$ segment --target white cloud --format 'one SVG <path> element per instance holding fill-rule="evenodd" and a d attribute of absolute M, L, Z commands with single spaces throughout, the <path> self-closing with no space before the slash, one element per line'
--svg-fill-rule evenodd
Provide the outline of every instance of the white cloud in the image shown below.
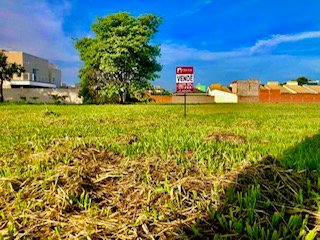
<path fill-rule="evenodd" d="M 264 40 L 258 40 L 255 45 L 248 47 L 241 48 L 229 51 L 219 52 L 211 51 L 207 50 L 203 50 L 192 48 L 182 45 L 173 44 L 169 42 L 161 46 L 162 54 L 161 60 L 162 64 L 168 64 L 173 63 L 179 61 L 194 60 L 207 61 L 211 61 L 221 59 L 243 57 L 249 57 L 256 53 L 258 54 L 260 52 L 264 49 L 269 49 L 267 48 L 274 47 L 285 42 L 294 42 L 303 40 L 308 39 L 316 38 L 320 38 L 320 31 L 315 31 L 313 32 L 305 32 L 296 34 L 280 35 L 272 35 L 270 39 Z"/>
<path fill-rule="evenodd" d="M 216 52 L 205 50 L 200 50 L 195 48 L 191 48 L 186 46 L 173 44 L 165 44 L 161 45 L 161 62 L 164 64 L 168 64 L 179 61 L 188 60 L 194 60 L 211 61 L 221 59 L 223 58 L 238 57 L 246 55 L 246 52 L 242 50 L 231 51 L 221 52 Z"/>
<path fill-rule="evenodd" d="M 0 0 L 1 4 L 0 15 L 0 47 L 12 50 L 19 50 L 27 52 L 34 55 L 48 59 L 52 61 L 79 61 L 78 55 L 73 46 L 73 43 L 71 37 L 66 35 L 63 30 L 63 22 L 65 14 L 67 14 L 71 7 L 68 1 L 64 0 L 59 1 L 59 4 L 51 5 L 44 0 L 32 1 L 24 0 L 18 1 Z"/>
<path fill-rule="evenodd" d="M 212 3 L 212 0 L 208 0 L 204 1 L 200 1 L 194 5 L 190 7 L 190 10 L 187 10 L 181 13 L 181 16 L 190 16 L 195 14 L 205 7 L 206 6 Z"/>
<path fill-rule="evenodd" d="M 320 31 L 313 31 L 309 32 L 305 32 L 294 34 L 282 35 L 276 34 L 278 35 L 272 35 L 271 38 L 265 40 L 261 40 L 257 41 L 255 45 L 250 48 L 250 53 L 253 53 L 261 51 L 263 49 L 273 47 L 286 42 L 294 42 L 303 40 L 308 39 L 320 38 Z"/>

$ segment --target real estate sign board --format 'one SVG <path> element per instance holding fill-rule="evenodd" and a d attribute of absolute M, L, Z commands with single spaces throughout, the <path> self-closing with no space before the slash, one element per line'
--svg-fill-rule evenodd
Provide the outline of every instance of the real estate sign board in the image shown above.
<path fill-rule="evenodd" d="M 176 67 L 176 92 L 179 93 L 185 93 L 192 92 L 194 88 L 194 68 L 189 66 L 187 67 Z"/>

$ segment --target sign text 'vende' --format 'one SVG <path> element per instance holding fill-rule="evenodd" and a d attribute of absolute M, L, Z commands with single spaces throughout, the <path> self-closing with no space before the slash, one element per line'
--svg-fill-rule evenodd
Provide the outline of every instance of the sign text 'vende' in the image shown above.
<path fill-rule="evenodd" d="M 194 71 L 193 67 L 177 67 L 176 70 L 176 92 L 179 93 L 185 93 L 192 92 L 194 87 Z"/>

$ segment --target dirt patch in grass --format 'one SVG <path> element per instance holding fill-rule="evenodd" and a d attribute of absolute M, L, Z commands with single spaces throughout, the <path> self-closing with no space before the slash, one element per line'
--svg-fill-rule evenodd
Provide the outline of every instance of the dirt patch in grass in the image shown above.
<path fill-rule="evenodd" d="M 214 133 L 209 135 L 204 138 L 205 141 L 210 141 L 225 142 L 233 144 L 238 144 L 247 142 L 246 141 L 246 137 L 232 133 L 226 132 L 217 132 L 219 133 Z"/>
<path fill-rule="evenodd" d="M 1 197 L 0 210 L 4 216 L 0 221 L 0 230 L 3 236 L 25 237 L 54 238 L 58 237 L 65 238 L 73 237 L 82 239 L 88 236 L 92 238 L 131 239 L 151 239 L 156 238 L 164 239 L 177 237 L 176 228 L 182 224 L 193 223 L 194 219 L 205 214 L 206 205 L 217 200 L 216 196 L 212 196 L 212 190 L 218 182 L 217 177 L 202 177 L 199 167 L 194 164 L 187 166 L 171 161 L 161 160 L 156 158 L 145 158 L 129 159 L 117 154 L 112 153 L 107 150 L 98 150 L 94 148 L 79 149 L 73 149 L 73 158 L 67 165 L 59 162 L 53 170 L 54 174 L 34 177 L 16 179 L 10 178 L 0 180 L 0 193 L 4 193 Z"/>

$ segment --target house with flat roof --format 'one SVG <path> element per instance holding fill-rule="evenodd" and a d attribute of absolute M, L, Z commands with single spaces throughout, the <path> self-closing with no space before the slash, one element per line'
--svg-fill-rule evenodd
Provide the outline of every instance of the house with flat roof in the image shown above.
<path fill-rule="evenodd" d="M 57 88 L 61 87 L 61 70 L 55 65 L 51 63 L 47 60 L 21 51 L 9 51 L 0 49 L 7 57 L 7 61 L 10 63 L 15 63 L 19 64 L 24 67 L 25 71 L 21 76 L 14 75 L 10 82 L 4 82 L 4 88 Z"/>

